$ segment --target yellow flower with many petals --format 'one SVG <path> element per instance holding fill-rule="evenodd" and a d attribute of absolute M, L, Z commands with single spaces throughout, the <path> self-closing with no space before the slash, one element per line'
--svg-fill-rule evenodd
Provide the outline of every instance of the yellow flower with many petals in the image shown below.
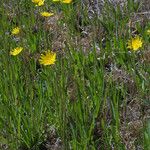
<path fill-rule="evenodd" d="M 130 40 L 129 40 L 127 44 L 128 44 L 127 48 L 132 49 L 130 50 L 136 51 L 140 48 L 142 47 L 143 42 L 141 37 L 137 36 L 135 36 L 135 37 Z"/>
<path fill-rule="evenodd" d="M 56 53 L 49 51 L 45 52 L 43 55 L 42 53 L 39 60 L 40 64 L 45 65 L 43 66 L 55 64 L 56 58 Z"/>
<path fill-rule="evenodd" d="M 14 28 L 11 32 L 12 35 L 16 35 L 20 33 L 20 29 L 21 28 L 18 27 Z"/>
<path fill-rule="evenodd" d="M 35 6 L 40 6 L 44 5 L 44 1 L 46 0 L 33 0 L 31 1 L 37 5 Z"/>
<path fill-rule="evenodd" d="M 62 3 L 64 3 L 68 4 L 72 2 L 72 0 L 61 0 Z"/>
<path fill-rule="evenodd" d="M 54 13 L 44 12 L 39 13 L 41 14 L 41 16 L 45 17 L 49 17 L 54 15 Z"/>
<path fill-rule="evenodd" d="M 10 55 L 16 56 L 17 55 L 23 50 L 23 47 L 17 47 L 15 48 L 10 51 Z"/>

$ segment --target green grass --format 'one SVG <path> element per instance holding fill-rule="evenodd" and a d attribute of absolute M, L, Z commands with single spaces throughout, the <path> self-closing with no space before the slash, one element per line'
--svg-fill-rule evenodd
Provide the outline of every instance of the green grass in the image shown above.
<path fill-rule="evenodd" d="M 132 28 L 129 24 L 132 20 L 133 16 L 140 10 L 140 3 L 136 3 L 131 0 L 128 0 L 126 5 L 121 9 L 119 5 L 115 8 L 109 3 L 105 3 L 101 17 L 96 16 L 91 19 L 88 18 L 87 8 L 82 9 L 80 1 L 78 0 L 70 4 L 54 3 L 50 0 L 45 0 L 45 5 L 40 7 L 35 7 L 33 3 L 29 0 L 18 0 L 14 1 L 2 0 L 0 2 L 0 115 L 0 148 L 3 149 L 5 145 L 9 150 L 37 150 L 46 145 L 43 143 L 50 142 L 51 146 L 55 144 L 56 140 L 60 139 L 60 149 L 65 150 L 73 149 L 74 150 L 98 150 L 96 149 L 108 150 L 113 148 L 117 150 L 123 150 L 128 149 L 124 140 L 125 136 L 123 133 L 128 132 L 127 128 L 123 131 L 123 126 L 128 127 L 132 120 L 127 116 L 123 117 L 127 112 L 131 101 L 135 100 L 143 109 L 149 107 L 150 83 L 150 63 L 149 59 L 150 35 L 147 34 L 147 30 L 150 29 L 150 21 L 143 26 L 138 21 L 134 25 L 136 32 L 143 40 L 143 46 L 136 53 L 127 49 L 127 42 L 136 33 L 132 33 Z M 141 111 L 141 117 L 140 119 L 143 123 L 142 129 L 134 129 L 139 131 L 136 137 L 136 142 L 132 144 L 136 147 L 140 146 L 147 150 L 149 150 L 150 141 L 149 127 L 146 123 L 148 119 L 144 119 L 144 115 Z M 57 59 L 55 65 L 45 66 L 39 64 L 39 55 L 48 49 L 55 50 L 57 54 Z M 46 19 L 40 16 L 40 11 L 52 11 L 59 16 L 56 24 L 57 28 L 51 26 L 52 29 L 46 29 Z M 85 38 L 79 28 L 90 28 L 86 41 L 90 44 L 90 49 L 87 45 L 85 52 L 81 39 Z M 25 48 L 18 56 L 10 56 L 9 51 L 17 46 L 21 46 Z M 62 40 L 63 48 L 59 49 L 53 47 L 54 42 L 57 42 L 60 33 Z M 17 26 L 21 27 L 21 33 L 16 36 L 11 36 L 11 30 Z M 82 14 L 82 20 L 80 24 L 77 18 Z"/>

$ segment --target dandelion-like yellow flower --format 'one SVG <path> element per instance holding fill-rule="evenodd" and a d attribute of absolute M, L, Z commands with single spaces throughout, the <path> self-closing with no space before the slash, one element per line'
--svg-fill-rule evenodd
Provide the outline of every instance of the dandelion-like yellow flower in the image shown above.
<path fill-rule="evenodd" d="M 68 4 L 72 2 L 72 0 L 61 0 L 62 3 L 64 3 Z"/>
<path fill-rule="evenodd" d="M 49 17 L 54 15 L 54 13 L 44 12 L 39 13 L 41 14 L 41 16 L 45 17 Z"/>
<path fill-rule="evenodd" d="M 40 63 L 41 64 L 45 66 L 48 65 L 55 64 L 56 58 L 56 53 L 50 51 L 46 51 L 48 52 L 45 52 L 45 54 L 41 54 L 39 61 Z"/>
<path fill-rule="evenodd" d="M 17 47 L 15 48 L 10 51 L 10 55 L 16 56 L 17 55 L 23 50 L 23 47 Z"/>
<path fill-rule="evenodd" d="M 141 37 L 137 36 L 135 37 L 130 40 L 129 40 L 127 44 L 129 45 L 126 47 L 132 50 L 136 51 L 140 48 L 142 47 L 143 42 Z"/>
<path fill-rule="evenodd" d="M 18 27 L 14 28 L 11 32 L 12 35 L 16 35 L 20 33 L 20 29 L 21 28 Z"/>
<path fill-rule="evenodd" d="M 60 2 L 60 0 L 53 0 L 53 2 Z"/>
<path fill-rule="evenodd" d="M 31 1 L 37 5 L 35 6 L 40 6 L 44 5 L 44 1 L 46 0 L 33 0 Z"/>

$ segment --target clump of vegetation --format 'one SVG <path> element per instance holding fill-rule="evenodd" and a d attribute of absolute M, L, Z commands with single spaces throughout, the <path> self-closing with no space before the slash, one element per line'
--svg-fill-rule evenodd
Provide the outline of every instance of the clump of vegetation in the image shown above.
<path fill-rule="evenodd" d="M 106 1 L 100 11 L 99 3 L 88 3 L 77 0 L 18 0 L 14 1 L 8 0 L 0 0 L 0 30 L 1 52 L 0 59 L 0 76 L 1 80 L 0 89 L 0 149 L 17 150 L 66 150 L 70 149 L 77 150 L 107 150 L 111 149 L 120 150 L 125 150 L 142 149 L 149 150 L 150 144 L 149 122 L 150 110 L 150 43 L 150 24 L 146 1 L 135 2 L 134 0 L 129 0 L 123 3 Z"/>

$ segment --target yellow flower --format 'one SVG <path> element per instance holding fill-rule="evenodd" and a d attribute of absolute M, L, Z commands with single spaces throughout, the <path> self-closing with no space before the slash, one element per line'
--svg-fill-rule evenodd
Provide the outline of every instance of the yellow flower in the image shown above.
<path fill-rule="evenodd" d="M 17 47 L 15 48 L 10 51 L 10 55 L 16 56 L 17 55 L 23 50 L 23 47 Z"/>
<path fill-rule="evenodd" d="M 40 6 L 44 5 L 44 0 L 42 0 L 35 6 Z"/>
<path fill-rule="evenodd" d="M 16 35 L 20 33 L 20 29 L 21 28 L 17 27 L 15 28 L 11 31 L 12 35 Z"/>
<path fill-rule="evenodd" d="M 44 12 L 39 13 L 41 14 L 41 16 L 45 17 L 49 17 L 54 15 L 54 13 Z"/>
<path fill-rule="evenodd" d="M 33 0 L 31 1 L 37 5 L 35 6 L 40 6 L 44 5 L 44 1 L 46 0 Z"/>
<path fill-rule="evenodd" d="M 53 0 L 53 2 L 60 2 L 68 4 L 72 2 L 72 0 Z"/>
<path fill-rule="evenodd" d="M 45 66 L 48 65 L 55 64 L 56 58 L 56 53 L 50 51 L 46 51 L 48 52 L 45 52 L 45 54 L 41 54 L 39 61 L 40 63 L 41 64 Z"/>
<path fill-rule="evenodd" d="M 131 49 L 135 51 L 136 51 L 140 48 L 142 47 L 143 42 L 141 37 L 137 36 L 135 37 L 130 40 L 129 40 L 127 44 L 128 44 L 127 48 Z"/>
<path fill-rule="evenodd" d="M 62 3 L 64 3 L 68 4 L 72 2 L 72 0 L 61 0 Z"/>

